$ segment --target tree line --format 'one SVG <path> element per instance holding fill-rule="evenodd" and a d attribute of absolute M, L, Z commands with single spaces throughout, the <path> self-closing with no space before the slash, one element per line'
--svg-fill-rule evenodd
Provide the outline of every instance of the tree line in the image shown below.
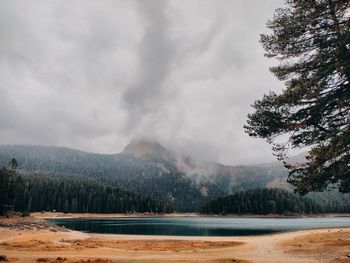
<path fill-rule="evenodd" d="M 22 179 L 17 175 L 15 171 L 17 167 L 17 161 L 13 158 L 9 164 L 9 168 L 4 167 L 0 169 L 0 215 L 4 213 L 5 211 L 10 210 L 14 210 L 15 204 L 19 198 L 19 194 L 22 190 L 21 185 L 22 187 Z"/>
<path fill-rule="evenodd" d="M 6 165 L 9 159 L 16 155 L 19 165 L 17 170 L 22 174 L 32 174 L 39 173 L 54 177 L 76 175 L 86 179 L 90 179 L 98 183 L 125 190 L 135 194 L 148 197 L 154 200 L 163 200 L 171 205 L 176 211 L 187 212 L 198 211 L 203 204 L 214 198 L 224 195 L 225 191 L 211 182 L 205 182 L 200 186 L 176 167 L 176 163 L 151 156 L 146 156 L 142 158 L 137 158 L 130 154 L 122 154 L 110 155 L 87 153 L 59 147 L 33 146 L 0 146 L 0 165 Z M 206 194 L 202 195 L 201 188 L 207 189 Z M 228 183 L 222 184 L 227 187 Z"/>
<path fill-rule="evenodd" d="M 276 188 L 269 189 L 265 188 L 264 189 L 258 188 L 259 189 L 248 190 L 237 193 L 210 201 L 201 208 L 201 213 L 206 214 L 280 214 L 327 213 L 339 213 L 350 212 L 350 200 L 349 196 L 333 194 L 334 195 L 329 194 L 329 197 L 333 196 L 333 199 L 326 201 L 318 198 L 324 196 L 315 194 L 311 196 L 305 196 L 282 189 Z"/>
<path fill-rule="evenodd" d="M 88 213 L 115 213 L 144 212 L 163 213 L 172 211 L 172 207 L 167 203 L 122 190 L 116 187 L 101 184 L 91 179 L 78 176 L 59 176 L 40 174 L 28 174 L 24 173 L 18 176 L 14 169 L 2 168 L 0 171 L 0 212 L 3 213 L 8 210 L 23 211 L 54 211 Z"/>

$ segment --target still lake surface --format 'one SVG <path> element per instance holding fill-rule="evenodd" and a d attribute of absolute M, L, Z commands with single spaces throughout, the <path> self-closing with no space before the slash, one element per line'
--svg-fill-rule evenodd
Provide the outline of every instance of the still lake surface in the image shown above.
<path fill-rule="evenodd" d="M 70 229 L 93 233 L 123 234 L 134 235 L 154 235 L 177 236 L 240 236 L 270 234 L 274 233 L 301 230 L 325 228 L 350 227 L 350 217 L 335 217 L 293 218 L 262 218 L 240 217 L 136 217 L 132 218 L 96 218 L 64 219 L 50 219 L 49 221 L 54 224 L 66 227 Z"/>

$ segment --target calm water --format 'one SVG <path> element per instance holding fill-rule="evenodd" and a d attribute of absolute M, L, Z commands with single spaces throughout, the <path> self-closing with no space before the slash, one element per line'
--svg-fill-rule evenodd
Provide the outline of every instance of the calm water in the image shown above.
<path fill-rule="evenodd" d="M 236 217 L 232 218 L 226 217 L 151 217 L 140 218 L 121 218 L 81 219 L 54 219 L 50 220 L 53 224 L 61 225 L 74 230 L 97 233 L 123 234 L 138 235 L 160 235 L 183 236 L 226 236 L 255 235 L 268 234 L 280 232 L 309 229 L 322 228 L 350 227 L 350 217 L 318 218 L 258 218 Z"/>

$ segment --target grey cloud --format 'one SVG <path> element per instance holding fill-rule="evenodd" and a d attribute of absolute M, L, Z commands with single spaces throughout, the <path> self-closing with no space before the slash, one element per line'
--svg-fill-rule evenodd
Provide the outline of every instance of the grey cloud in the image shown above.
<path fill-rule="evenodd" d="M 172 60 L 175 54 L 175 49 L 174 44 L 169 37 L 168 33 L 170 25 L 167 16 L 167 1 L 159 0 L 152 0 L 150 1 L 137 1 L 138 11 L 139 9 L 141 23 L 144 25 L 144 34 L 139 45 L 139 62 L 138 71 L 135 77 L 136 81 L 126 91 L 123 95 L 124 103 L 129 115 L 125 129 L 127 133 L 138 132 L 137 127 L 142 124 L 145 116 L 152 117 L 160 110 L 162 110 L 162 106 L 165 102 L 166 98 L 164 94 L 165 82 L 170 73 Z M 154 129 L 152 122 L 148 120 L 146 124 L 141 131 L 141 136 L 145 133 L 152 132 Z"/>
<path fill-rule="evenodd" d="M 273 10 L 282 5 L 283 0 L 260 1 L 204 0 L 147 0 L 120 1 L 108 0 L 38 1 L 2 0 L 0 4 L 0 144 L 40 144 L 66 146 L 94 152 L 119 152 L 133 137 L 144 137 L 158 140 L 172 150 L 188 154 L 197 158 L 235 164 L 261 162 L 273 160 L 269 145 L 264 142 L 249 138 L 242 130 L 252 102 L 270 89 L 277 90 L 283 86 L 267 71 L 271 63 L 266 59 L 258 42 L 259 34 L 266 30 L 265 23 L 273 14 Z"/>

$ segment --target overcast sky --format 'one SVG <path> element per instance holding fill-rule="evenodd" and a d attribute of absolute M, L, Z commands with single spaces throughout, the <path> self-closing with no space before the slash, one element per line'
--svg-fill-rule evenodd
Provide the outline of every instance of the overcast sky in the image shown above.
<path fill-rule="evenodd" d="M 120 152 L 131 139 L 144 137 L 158 140 L 165 146 L 200 159 L 213 160 L 228 164 L 262 163 L 274 159 L 269 145 L 262 140 L 250 138 L 242 131 L 252 102 L 270 90 L 280 90 L 284 85 L 275 79 L 268 69 L 273 63 L 263 56 L 264 52 L 258 41 L 260 33 L 266 32 L 265 24 L 273 15 L 275 9 L 283 4 L 283 0 L 184 0 L 180 1 L 162 0 L 65 0 L 1 0 L 0 5 L 0 144 L 31 144 L 64 146 L 92 152 L 107 153 Z"/>

